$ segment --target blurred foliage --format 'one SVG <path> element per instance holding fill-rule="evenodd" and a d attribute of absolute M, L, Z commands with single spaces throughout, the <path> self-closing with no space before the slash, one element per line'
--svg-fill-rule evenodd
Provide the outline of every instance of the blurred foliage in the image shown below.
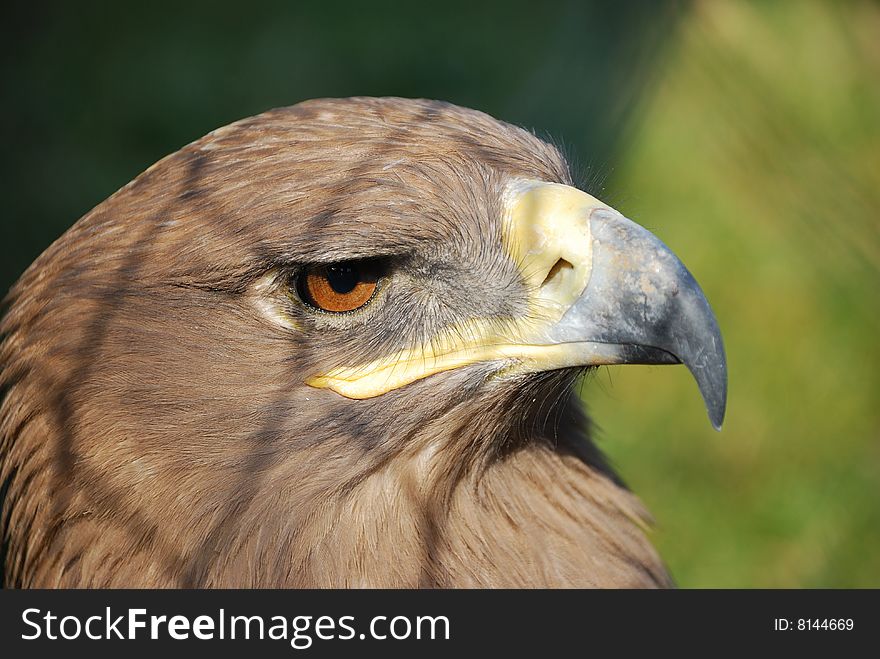
<path fill-rule="evenodd" d="M 727 422 L 720 435 L 710 429 L 695 386 L 683 368 L 603 368 L 583 385 L 606 449 L 659 522 L 654 537 L 681 586 L 880 586 L 880 376 L 877 339 L 880 314 L 880 9 L 869 2 L 580 2 L 426 3 L 230 2 L 182 3 L 9 3 L 0 30 L 2 92 L 0 187 L 5 204 L 0 226 L 0 288 L 5 289 L 44 248 L 84 213 L 163 155 L 221 125 L 272 107 L 321 96 L 392 95 L 443 98 L 531 128 L 561 142 L 587 186 L 663 238 L 693 270 L 716 310 L 727 344 L 731 381 Z"/>
<path fill-rule="evenodd" d="M 867 3 L 751 3 L 697 2 L 674 34 L 675 44 L 627 136 L 613 181 L 620 210 L 656 231 L 680 256 L 701 283 L 715 309 L 725 337 L 730 371 L 728 418 L 720 435 L 710 430 L 693 383 L 683 369 L 618 368 L 597 375 L 584 392 L 608 440 L 602 443 L 659 522 L 655 539 L 681 586 L 880 587 L 880 191 L 880 6 Z"/>

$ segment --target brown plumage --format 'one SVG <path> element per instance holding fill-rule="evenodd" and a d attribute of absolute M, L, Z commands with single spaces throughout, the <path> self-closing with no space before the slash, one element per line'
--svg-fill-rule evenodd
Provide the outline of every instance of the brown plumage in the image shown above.
<path fill-rule="evenodd" d="M 357 401 L 304 383 L 306 377 L 369 361 L 438 337 L 472 316 L 501 320 L 526 313 L 527 291 L 516 266 L 500 247 L 500 192 L 512 177 L 570 184 L 567 164 L 556 149 L 523 130 L 445 103 L 395 99 L 312 100 L 223 127 L 164 159 L 90 212 L 40 256 L 11 290 L 2 324 L 0 442 L 6 585 L 19 587 L 358 586 L 415 587 L 666 586 L 670 578 L 644 535 L 645 514 L 637 499 L 618 482 L 597 451 L 571 387 L 577 371 L 569 369 L 491 379 L 491 364 L 474 364 L 429 376 L 375 397 Z M 303 266 L 361 259 L 384 259 L 395 271 L 377 303 L 353 314 L 316 314 L 295 300 L 291 282 Z"/>

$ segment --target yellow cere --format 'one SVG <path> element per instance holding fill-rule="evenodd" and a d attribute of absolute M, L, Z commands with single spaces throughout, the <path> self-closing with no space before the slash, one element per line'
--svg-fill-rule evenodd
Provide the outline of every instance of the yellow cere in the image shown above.
<path fill-rule="evenodd" d="M 529 293 L 529 310 L 522 318 L 512 318 L 502 327 L 497 320 L 469 321 L 467 331 L 457 332 L 451 331 L 427 345 L 400 352 L 369 364 L 340 368 L 307 380 L 307 384 L 317 388 L 328 388 L 346 397 L 360 399 L 375 397 L 431 375 L 476 363 L 507 360 L 512 364 L 506 372 L 538 371 L 578 364 L 578 345 L 551 345 L 542 338 L 584 291 L 590 278 L 592 253 L 589 215 L 596 208 L 609 208 L 597 199 L 575 188 L 560 184 L 518 179 L 508 186 L 503 199 L 502 235 L 504 248 L 519 268 Z M 461 336 L 476 338 L 464 343 Z"/>
<path fill-rule="evenodd" d="M 546 322 L 557 322 L 585 289 L 590 277 L 592 257 L 590 214 L 595 208 L 608 208 L 605 204 L 586 193 L 566 185 L 533 181 L 517 181 L 507 188 L 502 229 L 505 248 L 520 269 L 529 290 L 534 292 L 532 299 L 534 307 L 530 311 Z"/>

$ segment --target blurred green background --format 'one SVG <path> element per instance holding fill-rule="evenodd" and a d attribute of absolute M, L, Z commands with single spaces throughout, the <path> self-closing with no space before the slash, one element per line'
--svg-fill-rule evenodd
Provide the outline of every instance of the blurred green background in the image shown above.
<path fill-rule="evenodd" d="M 693 270 L 715 308 L 726 340 L 730 372 L 729 413 L 722 433 L 712 431 L 691 378 L 683 368 L 604 368 L 584 383 L 583 394 L 601 430 L 600 443 L 657 519 L 654 538 L 681 587 L 880 587 L 880 50 L 880 7 L 877 3 L 794 0 L 787 2 L 580 2 L 432 3 L 222 2 L 208 3 L 13 3 L 6 9 L 0 42 L 3 103 L 0 242 L 0 286 L 4 291 L 39 253 L 76 219 L 162 156 L 222 124 L 274 107 L 320 96 L 391 95 L 443 98 L 531 128 L 563 145 L 585 187 L 661 236 Z"/>

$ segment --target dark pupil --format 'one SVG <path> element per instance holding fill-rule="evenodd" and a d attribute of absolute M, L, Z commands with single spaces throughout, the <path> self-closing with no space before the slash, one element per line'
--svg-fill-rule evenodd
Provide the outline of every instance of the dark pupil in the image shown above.
<path fill-rule="evenodd" d="M 360 280 L 360 274 L 357 268 L 348 265 L 342 266 L 329 266 L 327 269 L 327 278 L 328 282 L 334 291 L 339 294 L 346 294 L 352 291 L 356 287 Z"/>

